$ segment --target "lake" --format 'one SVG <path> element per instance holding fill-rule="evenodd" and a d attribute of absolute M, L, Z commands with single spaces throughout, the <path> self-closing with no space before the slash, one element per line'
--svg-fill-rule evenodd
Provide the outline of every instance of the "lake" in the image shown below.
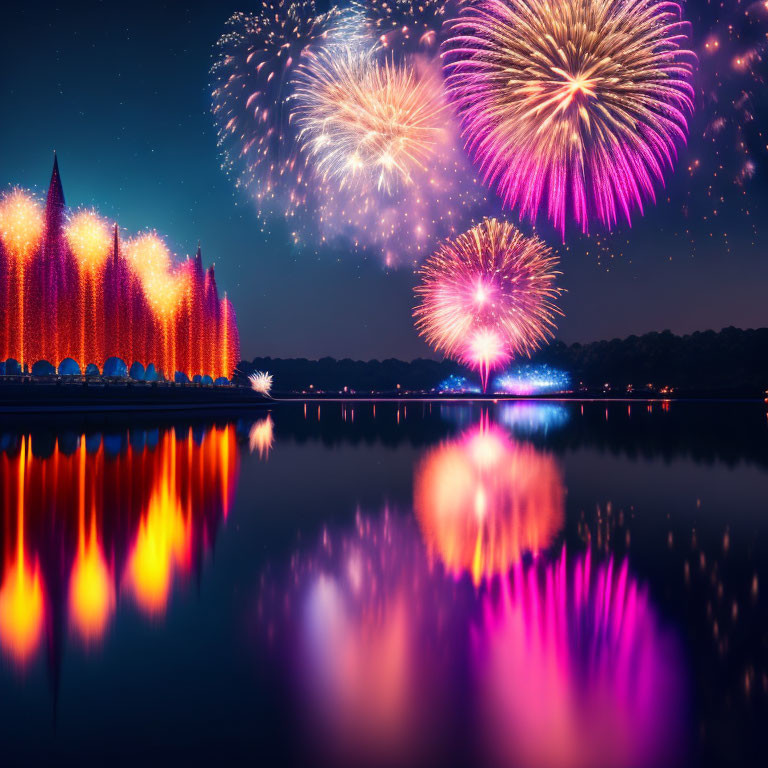
<path fill-rule="evenodd" d="M 0 761 L 5 765 L 51 762 L 302 765 L 633 766 L 759 764 L 768 714 L 768 419 L 763 403 L 497 401 L 469 402 L 295 402 L 216 419 L 147 416 L 13 417 L 0 425 L 1 582 L 0 587 Z"/>

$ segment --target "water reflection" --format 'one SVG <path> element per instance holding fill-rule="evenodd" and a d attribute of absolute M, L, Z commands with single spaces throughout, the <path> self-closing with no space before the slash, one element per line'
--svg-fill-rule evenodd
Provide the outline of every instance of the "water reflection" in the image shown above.
<path fill-rule="evenodd" d="M 506 573 L 526 553 L 537 555 L 551 544 L 563 525 L 565 493 L 561 471 L 550 454 L 511 440 L 503 430 L 485 420 L 458 439 L 444 442 L 427 453 L 415 471 L 414 507 L 430 553 L 439 557 L 449 571 L 457 575 L 468 571 L 476 585 L 484 578 Z"/>
<path fill-rule="evenodd" d="M 473 661 L 479 693 L 481 730 L 489 737 L 483 740 L 496 763 L 530 766 L 581 766 L 668 765 L 681 755 L 680 735 L 683 725 L 679 651 L 672 638 L 661 631 L 647 593 L 630 574 L 627 562 L 597 561 L 589 551 L 568 562 L 564 548 L 558 561 L 526 568 L 518 565 L 510 580 L 500 580 L 498 594 L 481 596 L 481 620 L 475 632 Z"/>
<path fill-rule="evenodd" d="M 77 553 L 70 582 L 70 612 L 74 625 L 85 641 L 98 640 L 102 635 L 115 606 L 115 592 L 113 580 L 103 550 L 103 546 L 97 527 L 97 513 L 94 501 L 95 495 L 92 487 L 90 495 L 91 503 L 86 524 L 86 511 L 85 507 L 87 462 L 86 441 L 82 439 L 78 451 L 78 536 Z M 90 478 L 92 484 L 94 480 L 94 473 Z"/>
<path fill-rule="evenodd" d="M 33 450 L 33 440 L 28 434 L 6 439 L 7 449 L 0 454 L 4 517 L 0 609 L 0 644 L 7 656 L 24 665 L 41 645 L 43 632 L 47 633 L 49 650 L 56 650 L 65 624 L 87 645 L 103 638 L 122 594 L 129 591 L 140 610 L 150 616 L 165 612 L 175 574 L 186 575 L 211 545 L 219 524 L 228 514 L 236 485 L 239 462 L 234 424 L 200 430 L 187 429 L 137 430 L 103 436 L 98 433 L 58 434 L 51 447 L 42 440 L 38 450 Z"/>
<path fill-rule="evenodd" d="M 515 433 L 521 435 L 529 435 L 539 433 L 546 435 L 553 430 L 561 429 L 568 423 L 569 417 L 568 407 L 562 403 L 521 401 L 522 402 L 503 402 L 499 404 L 497 415 L 498 421 L 511 429 Z"/>
<path fill-rule="evenodd" d="M 247 763 L 258 749 L 266 764 L 552 765 L 760 764 L 768 687 L 765 584 L 768 552 L 766 420 L 763 405 L 695 405 L 500 403 L 284 403 L 256 420 L 213 424 L 187 417 L 175 427 L 148 416 L 121 423 L 114 415 L 29 419 L 0 433 L 0 729 L 4 763 L 74 762 L 88 751 L 140 763 L 151 743 L 156 761 Z"/>
<path fill-rule="evenodd" d="M 36 557 L 30 562 L 25 545 L 25 499 L 24 492 L 27 469 L 27 440 L 22 438 L 22 447 L 17 466 L 9 467 L 9 482 L 3 482 L 5 508 L 9 510 L 11 503 L 11 484 L 15 479 L 18 487 L 15 507 L 17 523 L 15 548 L 4 547 L 3 556 L 3 580 L 0 589 L 0 643 L 5 651 L 18 662 L 25 662 L 38 645 L 43 621 L 43 596 L 39 565 Z M 6 542 L 12 541 L 10 536 L 3 536 Z M 6 469 L 5 459 L 2 470 Z"/>
<path fill-rule="evenodd" d="M 464 618 L 459 608 L 463 587 L 430 567 L 413 521 L 387 510 L 375 519 L 358 513 L 353 530 L 336 536 L 326 530 L 317 549 L 293 558 L 286 578 L 267 581 L 260 603 L 260 623 L 296 685 L 296 700 L 303 713 L 303 727 L 313 743 L 313 761 L 396 764 L 416 762 L 440 743 L 439 730 L 456 704 L 453 660 L 466 638 Z"/>
<path fill-rule="evenodd" d="M 507 574 L 477 588 L 432 564 L 412 518 L 387 511 L 374 518 L 358 515 L 353 531 L 325 532 L 316 551 L 296 555 L 284 579 L 268 580 L 260 602 L 261 624 L 273 650 L 290 672 L 297 704 L 303 708 L 303 726 L 312 736 L 312 755 L 350 764 L 399 764 L 438 760 L 445 764 L 463 763 L 471 753 L 480 765 L 486 761 L 527 766 L 664 765 L 674 759 L 680 735 L 683 694 L 678 649 L 672 637 L 662 631 L 650 600 L 624 563 L 603 560 L 590 551 L 568 558 L 563 547 L 556 557 L 518 564 Z"/>
<path fill-rule="evenodd" d="M 270 414 L 265 417 L 257 420 L 251 425 L 249 433 L 249 444 L 251 453 L 258 453 L 259 459 L 267 459 L 274 445 L 274 423 Z"/>

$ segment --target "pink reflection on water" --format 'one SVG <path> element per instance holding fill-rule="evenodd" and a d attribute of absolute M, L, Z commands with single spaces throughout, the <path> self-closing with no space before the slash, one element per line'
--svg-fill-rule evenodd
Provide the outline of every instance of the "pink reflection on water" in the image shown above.
<path fill-rule="evenodd" d="M 626 563 L 602 562 L 591 552 L 567 559 L 563 548 L 554 561 L 545 556 L 474 588 L 468 579 L 458 580 L 430 558 L 411 516 L 385 513 L 379 517 L 357 516 L 354 528 L 336 534 L 325 532 L 319 547 L 293 557 L 286 579 L 266 580 L 259 605 L 262 625 L 288 670 L 300 722 L 299 731 L 313 762 L 356 765 L 383 764 L 449 765 L 461 755 L 475 755 L 477 765 L 560 766 L 666 765 L 678 757 L 684 705 L 677 643 L 661 629 L 647 594 L 630 573 Z"/>
<path fill-rule="evenodd" d="M 269 631 L 275 628 L 275 648 L 288 654 L 285 659 L 296 685 L 295 693 L 312 748 L 313 762 L 328 760 L 333 764 L 402 764 L 425 758 L 440 741 L 440 725 L 451 702 L 455 681 L 445 675 L 445 661 L 455 653 L 451 644 L 467 638 L 465 626 L 453 627 L 462 589 L 429 567 L 414 521 L 386 513 L 377 519 L 358 516 L 353 530 L 337 537 L 326 533 L 316 553 L 293 558 L 288 584 L 276 587 L 265 611 Z"/>
<path fill-rule="evenodd" d="M 498 592 L 481 596 L 481 620 L 473 636 L 474 675 L 477 687 L 479 725 L 489 757 L 499 765 L 548 766 L 660 766 L 679 758 L 682 703 L 679 656 L 675 642 L 661 631 L 647 594 L 630 575 L 626 561 L 618 566 L 611 558 L 604 565 L 596 565 L 590 552 L 578 557 L 569 569 L 564 551 L 557 562 L 546 566 L 516 567 L 510 580 L 501 580 Z"/>

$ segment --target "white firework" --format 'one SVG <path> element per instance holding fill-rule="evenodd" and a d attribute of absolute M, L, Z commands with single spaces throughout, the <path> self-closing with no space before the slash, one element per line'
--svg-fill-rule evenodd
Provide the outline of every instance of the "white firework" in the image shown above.
<path fill-rule="evenodd" d="M 256 371 L 249 376 L 249 380 L 251 384 L 251 389 L 256 392 L 269 397 L 273 383 L 273 376 L 268 372 L 264 372 Z"/>

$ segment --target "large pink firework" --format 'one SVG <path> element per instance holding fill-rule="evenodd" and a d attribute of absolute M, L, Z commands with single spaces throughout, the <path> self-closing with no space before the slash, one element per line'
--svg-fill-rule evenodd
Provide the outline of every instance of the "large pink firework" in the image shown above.
<path fill-rule="evenodd" d="M 527 238 L 511 224 L 493 219 L 486 219 L 467 232 L 442 244 L 420 269 L 422 279 L 415 291 L 421 302 L 413 312 L 418 330 L 436 350 L 480 371 L 484 391 L 491 370 L 503 365 L 515 356 L 531 354 L 540 344 L 552 336 L 555 314 L 561 314 L 554 302 L 561 292 L 555 285 L 557 259 L 550 248 L 536 237 Z"/>
<path fill-rule="evenodd" d="M 447 88 L 458 109 L 467 146 L 488 184 L 496 187 L 505 204 L 533 220 L 545 204 L 548 216 L 564 236 L 566 218 L 574 218 L 586 233 L 589 220 L 595 218 L 610 230 L 621 216 L 629 221 L 635 207 L 642 213 L 644 200 L 655 200 L 654 188 L 674 164 L 678 146 L 688 138 L 687 116 L 692 112 L 694 92 L 690 82 L 695 56 L 688 48 L 687 28 L 677 4 L 661 0 L 474 0 L 466 5 L 443 46 Z"/>

